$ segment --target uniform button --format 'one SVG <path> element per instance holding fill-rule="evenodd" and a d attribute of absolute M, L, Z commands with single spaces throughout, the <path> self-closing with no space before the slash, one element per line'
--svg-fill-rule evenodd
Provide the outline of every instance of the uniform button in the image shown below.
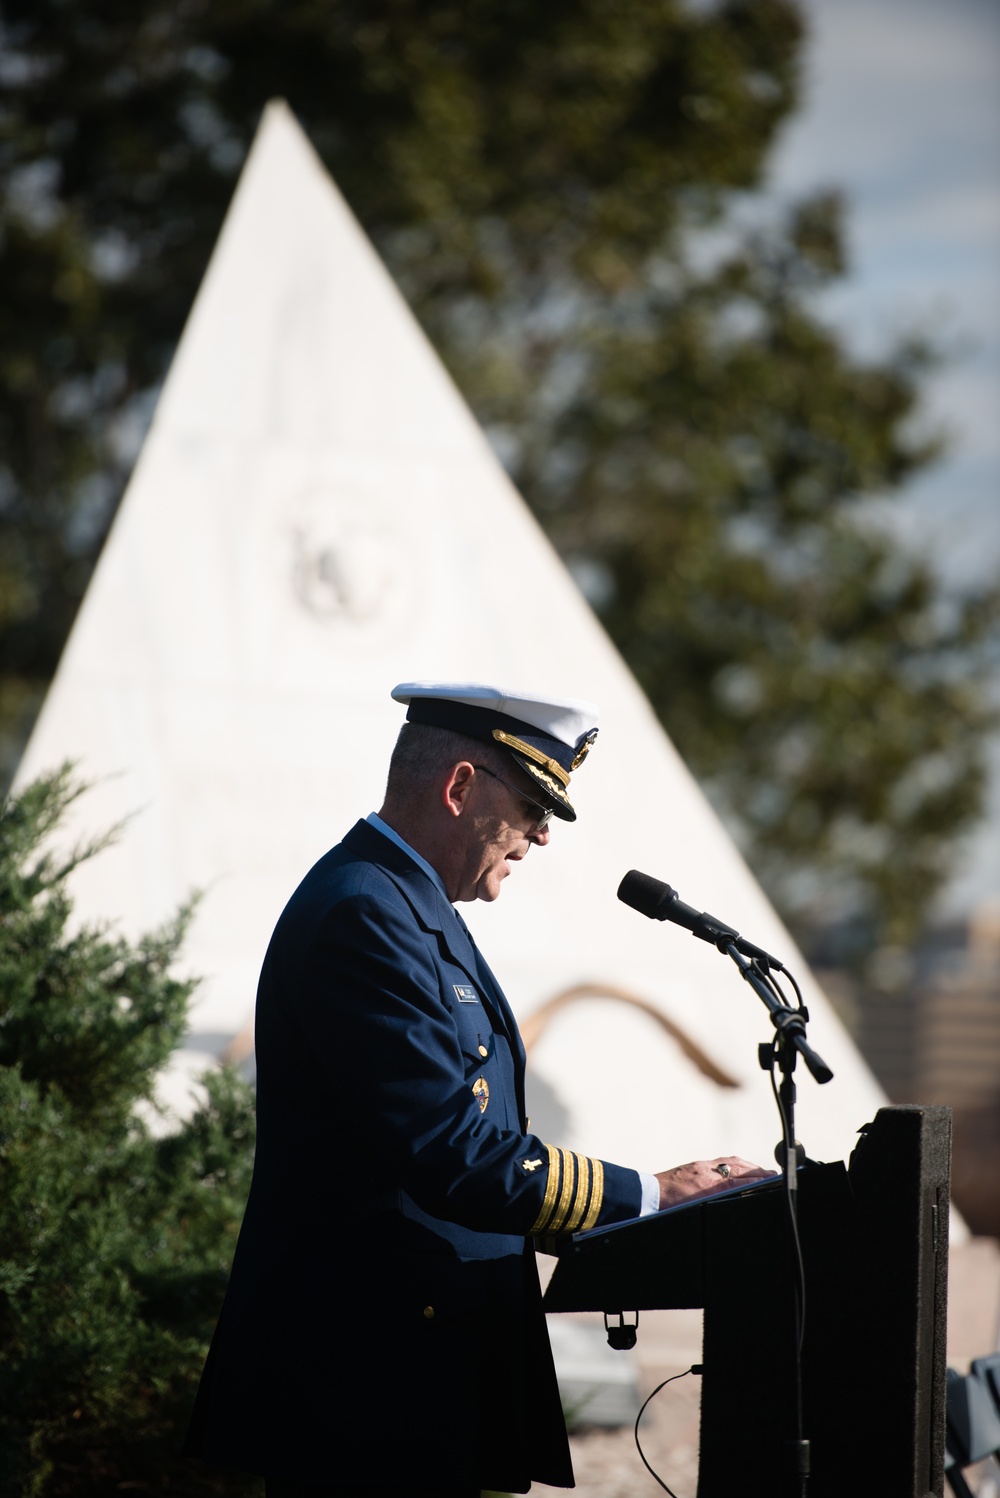
<path fill-rule="evenodd" d="M 423 1316 L 427 1319 L 433 1319 L 435 1315 L 435 1311 L 433 1306 L 427 1305 L 423 1311 Z"/>
<path fill-rule="evenodd" d="M 480 1044 L 478 1048 L 480 1055 L 484 1058 L 488 1056 L 488 1049 L 484 1045 Z"/>

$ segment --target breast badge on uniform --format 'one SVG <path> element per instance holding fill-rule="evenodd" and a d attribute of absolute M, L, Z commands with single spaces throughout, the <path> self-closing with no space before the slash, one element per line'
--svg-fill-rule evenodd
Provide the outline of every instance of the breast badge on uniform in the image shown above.
<path fill-rule="evenodd" d="M 479 1104 L 480 1112 L 485 1112 L 489 1099 L 489 1087 L 485 1078 L 481 1076 L 476 1079 L 472 1085 L 473 1094 Z"/>
<path fill-rule="evenodd" d="M 459 1003 L 478 1003 L 479 999 L 476 991 L 474 987 L 466 985 L 456 985 L 452 986 Z"/>

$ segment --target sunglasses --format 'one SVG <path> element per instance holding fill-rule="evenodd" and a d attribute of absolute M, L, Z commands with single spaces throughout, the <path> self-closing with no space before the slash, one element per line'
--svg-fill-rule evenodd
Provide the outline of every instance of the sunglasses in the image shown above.
<path fill-rule="evenodd" d="M 474 765 L 475 769 L 486 774 L 506 787 L 516 796 L 539 812 L 540 816 L 530 830 L 533 833 L 539 833 L 548 826 L 553 815 L 552 807 L 547 808 L 535 800 L 484 765 Z"/>

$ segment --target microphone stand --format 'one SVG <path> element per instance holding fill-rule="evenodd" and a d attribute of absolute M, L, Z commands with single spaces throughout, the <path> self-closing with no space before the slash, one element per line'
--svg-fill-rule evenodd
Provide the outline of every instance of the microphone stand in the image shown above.
<path fill-rule="evenodd" d="M 774 1066 L 776 1058 L 782 1075 L 781 1085 L 774 1090 L 782 1125 L 782 1141 L 775 1153 L 783 1169 L 798 1276 L 795 1285 L 793 1322 L 794 1438 L 786 1443 L 786 1467 L 789 1492 L 796 1498 L 807 1498 L 811 1446 L 804 1434 L 802 1359 L 804 1324 L 804 1274 L 798 1228 L 797 1168 L 805 1156 L 802 1146 L 796 1141 L 794 1112 L 796 1097 L 794 1075 L 798 1054 L 816 1081 L 821 1084 L 831 1081 L 833 1073 L 805 1039 L 808 1012 L 799 999 L 799 1007 L 793 1010 L 784 1001 L 771 976 L 768 955 L 755 948 L 758 954 L 749 960 L 735 945 L 735 933 L 723 927 L 717 931 L 716 948 L 734 961 L 742 976 L 766 1006 L 776 1032 L 773 1041 L 760 1044 L 758 1052 L 761 1068 L 770 1073 L 774 1087 Z M 740 942 L 745 950 L 751 944 Z"/>
<path fill-rule="evenodd" d="M 773 1040 L 758 1046 L 760 1067 L 769 1073 L 782 1123 L 782 1140 L 774 1153 L 783 1170 L 796 1271 L 793 1324 L 794 1336 L 794 1438 L 786 1443 L 787 1492 L 794 1498 L 807 1498 L 810 1446 L 803 1433 L 802 1355 L 805 1311 L 805 1277 L 798 1226 L 797 1168 L 805 1159 L 805 1152 L 796 1140 L 794 1113 L 796 1097 L 794 1070 L 800 1054 L 814 1079 L 821 1084 L 832 1080 L 832 1071 L 805 1040 L 808 1015 L 795 979 L 778 959 L 752 943 L 716 917 L 682 903 L 673 887 L 633 869 L 620 882 L 618 898 L 652 919 L 669 920 L 728 955 L 767 1008 L 775 1031 Z M 795 991 L 799 1007 L 791 1009 L 775 976 L 777 972 L 785 972 Z M 777 1060 L 782 1076 L 780 1087 L 775 1084 L 774 1068 Z"/>

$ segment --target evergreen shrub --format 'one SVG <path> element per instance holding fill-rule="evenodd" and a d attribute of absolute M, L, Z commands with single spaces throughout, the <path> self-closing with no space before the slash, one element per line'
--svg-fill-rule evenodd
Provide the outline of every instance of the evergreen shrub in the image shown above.
<path fill-rule="evenodd" d="M 189 1118 L 164 1133 L 154 1100 L 157 1077 L 184 1035 L 194 982 L 171 975 L 194 906 L 190 904 L 163 928 L 131 945 L 107 928 L 72 925 L 68 876 L 82 861 L 100 853 L 108 838 L 59 854 L 52 833 L 83 788 L 66 766 L 0 805 L 0 1492 L 14 1498 L 89 1498 L 123 1492 L 257 1494 L 256 1480 L 211 1472 L 180 1457 L 180 1447 L 215 1317 L 221 1304 L 251 1174 L 254 1130 L 253 1091 L 231 1070 L 212 1070 L 203 1077 L 203 1098 Z"/>

